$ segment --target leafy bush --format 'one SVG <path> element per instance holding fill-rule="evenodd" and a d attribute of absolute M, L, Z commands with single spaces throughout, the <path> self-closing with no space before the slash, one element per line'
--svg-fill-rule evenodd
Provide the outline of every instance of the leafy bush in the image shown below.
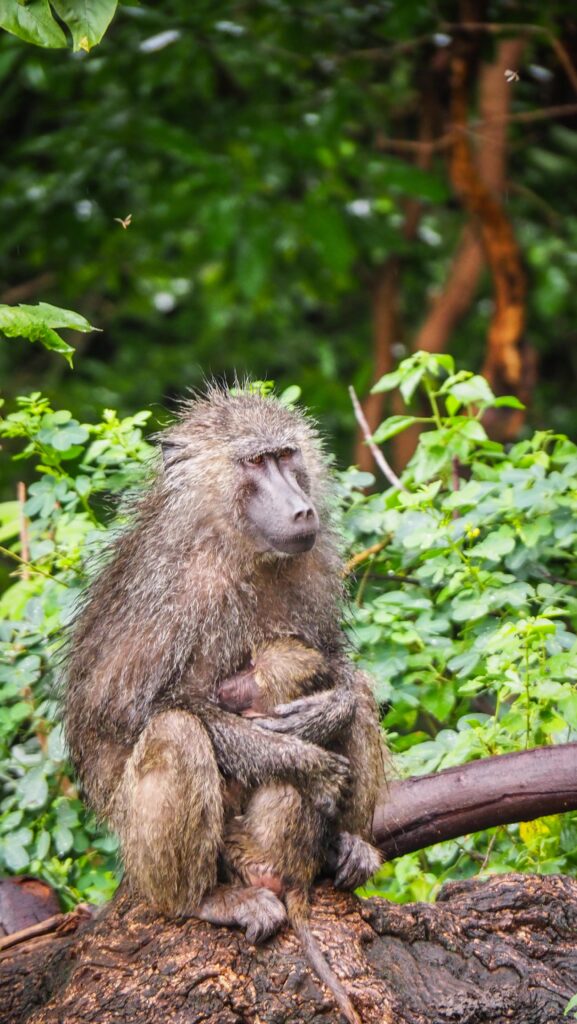
<path fill-rule="evenodd" d="M 372 478 L 353 468 L 339 477 L 342 525 L 350 553 L 353 604 L 349 625 L 362 663 L 372 671 L 397 769 L 406 775 L 432 771 L 483 756 L 577 739 L 576 533 L 573 507 L 577 490 L 577 448 L 566 437 L 540 432 L 508 449 L 488 440 L 481 421 L 485 409 L 516 400 L 495 399 L 483 378 L 465 372 L 455 373 L 452 358 L 417 353 L 376 385 L 382 390 L 398 387 L 408 403 L 419 387 L 428 398 L 432 414 L 418 418 L 425 430 L 399 488 L 364 494 Z M 116 841 L 101 831 L 79 800 L 66 762 L 53 694 L 59 632 L 85 582 L 85 558 L 105 540 L 113 495 L 138 486 L 148 471 L 151 449 L 142 436 L 148 412 L 121 420 L 109 409 L 98 424 L 79 424 L 67 410 L 54 411 L 39 393 L 19 399 L 17 409 L 0 421 L 0 435 L 21 446 L 15 458 L 34 459 L 36 474 L 23 508 L 15 501 L 0 506 L 0 540 L 3 553 L 14 562 L 17 578 L 0 598 L 2 663 L 0 670 L 0 866 L 11 872 L 32 872 L 56 885 L 66 906 L 82 898 L 97 901 L 109 897 L 116 883 Z M 371 889 L 399 900 L 430 898 L 445 878 L 466 876 L 480 870 L 573 871 L 577 861 L 577 818 L 565 814 L 444 843 L 385 865 Z M 408 414 L 385 421 L 374 437 L 381 443 L 418 419 Z M 294 402 L 297 391 L 289 389 L 284 400 Z"/>
<path fill-rule="evenodd" d="M 344 476 L 345 529 L 352 552 L 367 550 L 369 556 L 358 565 L 352 628 L 363 662 L 377 679 L 377 696 L 385 707 L 384 721 L 400 772 L 407 775 L 430 772 L 481 757 L 577 739 L 577 590 L 577 526 L 574 511 L 577 488 L 577 447 L 564 436 L 541 432 L 506 449 L 487 438 L 481 419 L 487 408 L 518 403 L 513 399 L 495 399 L 484 378 L 464 372 L 455 373 L 452 357 L 417 353 L 380 381 L 375 390 L 398 388 L 408 402 L 420 385 L 428 398 L 432 414 L 418 419 L 428 427 L 402 478 L 403 488 L 365 496 L 356 488 L 369 482 L 354 469 Z M 385 866 L 377 883 L 395 898 L 428 898 L 446 876 L 459 877 L 477 871 L 479 862 L 495 870 L 572 871 L 577 863 L 577 818 L 568 814 L 445 843 Z M 416 416 L 393 416 L 376 431 L 375 440 L 383 441 L 416 421 Z"/>
<path fill-rule="evenodd" d="M 13 873 L 29 872 L 44 878 L 60 891 L 65 907 L 85 898 L 96 903 L 109 897 L 117 884 L 116 839 L 103 833 L 78 798 L 66 760 L 61 730 L 56 722 L 55 681 L 59 635 L 84 584 L 84 561 L 104 538 L 110 496 L 138 485 L 146 471 L 151 451 L 141 432 L 150 414 L 146 411 L 120 421 L 113 410 L 105 410 L 100 424 L 79 424 L 67 410 L 53 411 L 47 400 L 37 393 L 18 400 L 18 409 L 0 420 L 0 437 L 18 439 L 24 446 L 16 458 L 34 458 L 37 478 L 30 486 L 24 506 L 12 501 L 0 506 L 0 529 L 1 551 L 15 561 L 18 578 L 0 598 L 0 781 L 3 797 L 0 803 L 0 866 Z M 22 512 L 28 522 L 27 534 L 28 560 L 22 562 Z"/>

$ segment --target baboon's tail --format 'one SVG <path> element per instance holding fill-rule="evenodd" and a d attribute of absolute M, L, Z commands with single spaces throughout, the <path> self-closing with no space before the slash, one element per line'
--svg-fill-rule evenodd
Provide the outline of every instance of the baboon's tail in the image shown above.
<path fill-rule="evenodd" d="M 337 1005 L 349 1024 L 363 1024 L 361 1020 L 341 982 L 335 975 L 310 928 L 310 914 L 307 896 L 303 890 L 297 889 L 289 889 L 285 895 L 288 918 L 291 925 L 301 944 L 304 954 L 310 965 L 321 981 L 329 990 L 333 996 Z"/>

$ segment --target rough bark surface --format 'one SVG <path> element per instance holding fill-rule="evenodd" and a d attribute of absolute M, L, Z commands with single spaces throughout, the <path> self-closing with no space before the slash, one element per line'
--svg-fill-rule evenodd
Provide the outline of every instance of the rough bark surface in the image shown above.
<path fill-rule="evenodd" d="M 314 930 L 332 965 L 347 988 L 365 1024 L 502 1024 L 508 1020 L 528 1024 L 561 1024 L 565 1004 L 577 990 L 577 882 L 569 878 L 508 875 L 448 884 L 435 903 L 400 906 L 376 899 L 362 902 L 325 884 L 316 890 L 313 905 Z M 186 1024 L 336 1024 L 342 1019 L 304 961 L 295 937 L 287 931 L 263 947 L 253 949 L 239 933 L 193 921 L 167 922 L 124 894 L 119 894 L 106 911 L 88 923 L 77 917 L 77 934 L 39 937 L 4 951 L 0 958 L 0 1020 L 12 1024 Z"/>

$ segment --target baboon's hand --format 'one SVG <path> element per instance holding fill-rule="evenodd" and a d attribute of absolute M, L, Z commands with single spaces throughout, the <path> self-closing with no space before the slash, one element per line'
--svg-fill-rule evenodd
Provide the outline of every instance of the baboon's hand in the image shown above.
<path fill-rule="evenodd" d="M 275 732 L 296 735 L 304 739 L 308 739 L 308 734 L 319 718 L 324 718 L 330 696 L 326 691 L 306 697 L 297 699 L 288 703 L 277 705 L 274 709 L 274 717 L 263 718 L 258 720 L 258 725 Z"/>
<path fill-rule="evenodd" d="M 320 813 L 329 818 L 335 818 L 346 796 L 350 786 L 350 772 L 348 759 L 332 752 L 319 751 L 320 760 L 318 773 L 308 780 L 308 787 L 312 794 L 313 801 L 316 808 Z"/>
<path fill-rule="evenodd" d="M 274 716 L 259 718 L 258 725 L 274 732 L 293 735 L 306 741 L 325 745 L 342 732 L 353 719 L 355 708 L 355 696 L 348 689 L 338 688 L 321 692 L 283 704 L 276 706 L 274 710 Z"/>
<path fill-rule="evenodd" d="M 335 887 L 346 889 L 354 889 L 364 884 L 379 868 L 382 862 L 382 857 L 379 851 L 368 842 L 357 835 L 342 831 L 336 838 L 327 858 L 330 869 L 335 872 Z"/>

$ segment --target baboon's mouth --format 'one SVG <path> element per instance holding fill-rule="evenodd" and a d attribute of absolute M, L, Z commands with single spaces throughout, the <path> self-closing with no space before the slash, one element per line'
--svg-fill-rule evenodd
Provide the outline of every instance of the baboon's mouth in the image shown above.
<path fill-rule="evenodd" d="M 276 551 L 286 554 L 297 554 L 311 550 L 315 543 L 317 535 L 317 530 L 301 533 L 281 536 L 271 537 L 270 540 Z"/>

